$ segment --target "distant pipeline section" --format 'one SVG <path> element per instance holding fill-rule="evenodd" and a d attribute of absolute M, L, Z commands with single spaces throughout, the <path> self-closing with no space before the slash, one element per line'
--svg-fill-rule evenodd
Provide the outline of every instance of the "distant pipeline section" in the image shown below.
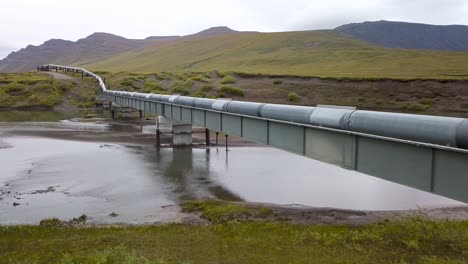
<path fill-rule="evenodd" d="M 190 97 L 186 96 L 154 94 L 107 90 L 104 82 L 99 76 L 87 70 L 80 68 L 49 64 L 38 67 L 40 71 L 61 70 L 66 70 L 83 73 L 96 79 L 104 94 L 138 98 L 149 101 L 174 104 L 185 106 L 231 113 L 268 119 L 277 120 L 337 129 L 387 137 L 441 145 L 458 148 L 468 149 L 468 119 L 460 118 L 395 113 L 359 110 L 351 107 L 318 106 L 314 107 L 236 101 L 228 99 L 211 99 Z"/>

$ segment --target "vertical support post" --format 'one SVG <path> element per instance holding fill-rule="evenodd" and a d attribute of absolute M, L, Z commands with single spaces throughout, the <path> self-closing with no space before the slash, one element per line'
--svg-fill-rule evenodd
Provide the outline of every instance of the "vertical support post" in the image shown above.
<path fill-rule="evenodd" d="M 226 153 L 228 150 L 228 135 L 225 135 L 225 141 Z"/>
<path fill-rule="evenodd" d="M 84 75 L 82 71 L 81 74 L 81 78 L 84 79 Z"/>
<path fill-rule="evenodd" d="M 143 111 L 141 110 L 139 110 L 139 117 L 140 119 L 143 118 Z"/>
<path fill-rule="evenodd" d="M 218 140 L 219 132 L 216 132 L 216 145 L 218 145 Z"/>
<path fill-rule="evenodd" d="M 115 119 L 115 110 L 111 110 L 111 119 Z"/>
<path fill-rule="evenodd" d="M 156 119 L 156 146 L 159 150 L 160 146 L 160 129 L 159 116 L 157 116 Z"/>
<path fill-rule="evenodd" d="M 208 128 L 205 128 L 205 140 L 206 146 L 210 146 L 211 145 L 210 140 L 210 132 Z"/>

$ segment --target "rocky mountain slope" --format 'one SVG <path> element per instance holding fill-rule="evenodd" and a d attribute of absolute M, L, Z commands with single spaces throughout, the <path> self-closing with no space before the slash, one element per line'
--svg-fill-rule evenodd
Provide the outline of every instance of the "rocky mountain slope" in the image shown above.
<path fill-rule="evenodd" d="M 4 59 L 0 61 L 0 72 L 18 72 L 34 70 L 36 66 L 48 63 L 64 64 L 68 65 L 80 61 L 85 61 L 90 62 L 104 58 L 122 52 L 139 49 L 149 45 L 152 46 L 178 37 L 165 37 L 161 38 L 155 37 L 142 40 L 128 39 L 118 36 L 106 33 L 95 33 L 85 38 L 81 39 L 75 42 L 59 39 L 52 39 L 45 42 L 41 45 L 37 46 L 30 45 L 16 52 L 13 52 Z"/>

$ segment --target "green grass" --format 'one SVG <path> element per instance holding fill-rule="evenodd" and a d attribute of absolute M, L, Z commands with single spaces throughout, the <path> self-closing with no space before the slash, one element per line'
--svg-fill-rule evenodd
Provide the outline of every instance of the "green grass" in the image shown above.
<path fill-rule="evenodd" d="M 208 200 L 187 202 L 183 206 L 184 211 L 199 213 L 203 218 L 213 222 L 209 225 L 194 225 L 172 224 L 149 226 L 94 227 L 62 225 L 55 220 L 46 220 L 39 226 L 0 226 L 0 260 L 9 263 L 208 263 L 312 263 L 382 263 L 466 263 L 468 259 L 468 222 L 444 221 L 435 221 L 420 217 L 414 217 L 393 221 L 361 226 L 315 225 L 301 225 L 267 220 L 255 221 L 248 216 L 262 217 L 275 213 L 270 209 Z"/>
<path fill-rule="evenodd" d="M 195 71 L 208 72 L 216 70 L 221 73 L 243 73 L 273 75 L 314 76 L 325 78 L 367 80 L 373 80 L 383 78 L 412 79 L 423 79 L 427 78 L 442 79 L 468 79 L 468 53 L 458 52 L 447 52 L 412 50 L 388 49 L 376 46 L 330 31 L 310 31 L 306 32 L 260 33 L 245 33 L 230 35 L 223 35 L 200 38 L 186 39 L 146 48 L 138 52 L 133 52 L 124 53 L 82 66 L 94 70 L 144 72 L 148 73 L 167 71 L 180 72 Z"/>

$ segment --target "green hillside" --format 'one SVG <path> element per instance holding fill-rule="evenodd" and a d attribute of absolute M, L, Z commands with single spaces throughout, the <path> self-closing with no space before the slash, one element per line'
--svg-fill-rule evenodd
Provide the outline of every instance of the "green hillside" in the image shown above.
<path fill-rule="evenodd" d="M 265 33 L 245 33 L 222 35 L 206 37 L 187 37 L 142 50 L 123 53 L 92 64 L 76 63 L 92 70 L 119 72 L 120 71 L 143 72 L 180 71 L 209 71 L 213 70 L 282 75 L 293 75 L 327 77 L 376 78 L 431 78 L 454 79 L 468 79 L 468 53 L 458 52 L 444 52 L 413 50 L 386 49 L 329 31 L 305 31 L 301 32 Z"/>

